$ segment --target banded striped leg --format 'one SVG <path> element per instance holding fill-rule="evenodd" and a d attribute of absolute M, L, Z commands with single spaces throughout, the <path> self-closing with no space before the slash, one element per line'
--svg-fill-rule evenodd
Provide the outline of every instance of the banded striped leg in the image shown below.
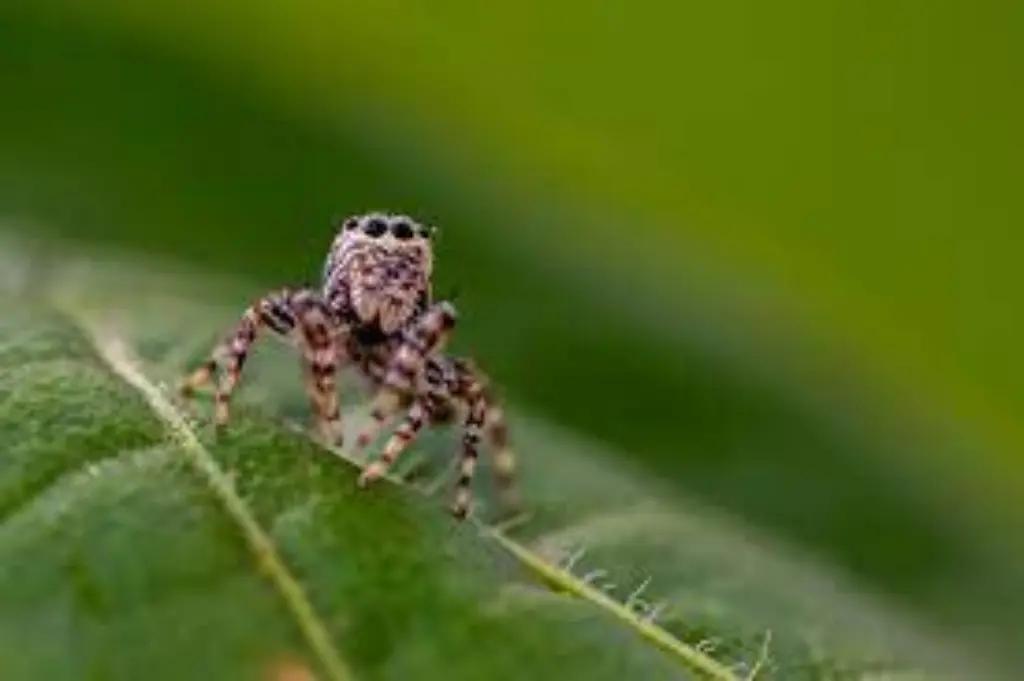
<path fill-rule="evenodd" d="M 414 401 L 410 407 L 405 418 L 397 428 L 385 446 L 379 458 L 366 466 L 358 481 L 359 487 L 365 487 L 371 482 L 383 476 L 400 455 L 415 438 L 422 428 L 428 416 L 427 408 L 421 401 Z"/>
<path fill-rule="evenodd" d="M 288 335 L 294 327 L 295 320 L 290 301 L 292 290 L 285 288 L 269 293 L 247 308 L 233 332 L 215 348 L 209 359 L 183 380 L 179 387 L 179 393 L 183 399 L 191 399 L 196 391 L 215 379 L 218 367 L 224 363 L 226 371 L 217 384 L 215 399 L 215 424 L 221 428 L 228 422 L 230 397 L 241 376 L 245 362 L 261 328 L 265 326 L 282 335 Z"/>
<path fill-rule="evenodd" d="M 214 379 L 219 367 L 223 366 L 224 372 L 216 386 L 214 420 L 216 428 L 221 429 L 228 423 L 230 398 L 239 381 L 247 358 L 260 331 L 266 326 L 282 337 L 291 334 L 298 325 L 305 323 L 310 303 L 318 298 L 312 290 L 283 288 L 268 294 L 246 309 L 234 331 L 216 348 L 209 359 L 182 381 L 178 391 L 185 400 L 193 397 L 196 391 Z"/>
<path fill-rule="evenodd" d="M 458 520 L 468 517 L 472 501 L 471 487 L 477 464 L 481 425 L 487 438 L 487 445 L 492 451 L 492 465 L 502 516 L 515 516 L 521 510 L 514 486 L 516 462 L 514 453 L 509 446 L 508 430 L 501 408 L 484 398 L 480 398 L 469 414 L 464 425 L 464 432 L 452 513 Z"/>
<path fill-rule="evenodd" d="M 453 516 L 458 519 L 464 519 L 468 516 L 472 502 L 472 496 L 471 487 L 478 460 L 478 454 L 481 430 L 484 424 L 487 412 L 487 402 L 480 390 L 479 385 L 474 381 L 471 388 L 473 392 L 470 397 L 468 412 L 464 422 L 462 442 L 457 479 L 455 487 L 455 498 L 450 510 Z"/>
<path fill-rule="evenodd" d="M 509 431 L 503 410 L 500 405 L 491 402 L 487 412 L 485 432 L 492 455 L 493 474 L 501 506 L 505 515 L 516 515 L 520 509 L 520 503 L 515 488 L 515 479 L 517 463 L 515 455 L 510 445 Z"/>
<path fill-rule="evenodd" d="M 359 371 L 369 388 L 376 395 L 380 394 L 386 372 L 387 356 L 378 350 L 363 353 L 359 359 Z M 373 405 L 370 414 L 370 422 L 360 431 L 356 441 L 356 451 L 362 451 L 369 445 L 390 420 L 392 414 Z"/>
<path fill-rule="evenodd" d="M 357 447 L 363 448 L 369 444 L 397 411 L 408 403 L 417 388 L 427 359 L 441 351 L 456 321 L 456 310 L 450 302 L 440 302 L 428 309 L 405 333 L 402 341 L 388 362 L 382 385 L 373 401 L 371 409 L 371 421 L 358 437 Z"/>
<path fill-rule="evenodd" d="M 336 377 L 339 366 L 339 360 L 348 357 L 341 352 L 344 346 L 339 337 L 340 333 L 325 305 L 316 298 L 300 302 L 297 310 L 298 328 L 301 332 L 302 360 L 305 387 L 313 412 L 315 432 L 329 445 L 343 446 L 343 436 L 339 400 L 336 384 Z"/>

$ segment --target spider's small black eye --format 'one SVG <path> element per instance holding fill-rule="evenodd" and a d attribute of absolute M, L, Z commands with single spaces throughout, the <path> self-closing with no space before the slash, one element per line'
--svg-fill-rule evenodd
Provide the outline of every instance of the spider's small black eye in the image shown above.
<path fill-rule="evenodd" d="M 419 226 L 417 230 L 417 234 L 420 238 L 427 239 L 431 238 L 433 235 L 433 231 L 431 227 L 425 226 Z"/>
<path fill-rule="evenodd" d="M 396 239 L 403 240 L 411 239 L 415 234 L 413 227 L 408 221 L 399 221 L 391 224 L 391 233 Z"/>
<path fill-rule="evenodd" d="M 368 221 L 363 228 L 363 232 L 367 235 L 373 237 L 380 237 L 388 231 L 388 225 L 383 219 L 375 218 Z"/>
<path fill-rule="evenodd" d="M 359 227 L 360 223 L 359 219 L 356 217 L 350 217 L 344 221 L 343 225 L 344 231 L 350 231 L 355 229 Z"/>

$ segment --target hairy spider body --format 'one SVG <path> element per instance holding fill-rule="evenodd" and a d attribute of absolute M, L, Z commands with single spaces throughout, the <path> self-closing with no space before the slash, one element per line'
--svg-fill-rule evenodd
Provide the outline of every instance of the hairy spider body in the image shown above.
<path fill-rule="evenodd" d="M 324 265 L 322 280 L 324 298 L 339 315 L 341 321 L 347 324 L 359 335 L 362 344 L 381 342 L 396 333 L 418 314 L 425 311 L 430 302 L 433 255 L 430 239 L 435 230 L 419 224 L 407 217 L 375 213 L 349 218 L 343 222 L 332 244 Z"/>
<path fill-rule="evenodd" d="M 451 301 L 432 302 L 433 236 L 436 230 L 401 214 L 372 213 L 347 218 L 339 224 L 323 267 L 320 288 L 282 288 L 266 294 L 246 309 L 233 332 L 216 347 L 210 358 L 184 380 L 179 391 L 187 399 L 224 369 L 216 384 L 214 422 L 219 430 L 229 422 L 229 402 L 253 343 L 263 328 L 295 340 L 301 352 L 301 364 L 317 433 L 331 444 L 342 445 L 342 430 L 335 376 L 340 369 L 349 364 L 375 388 L 370 425 L 360 434 L 356 445 L 361 449 L 403 409 L 407 412 L 378 459 L 367 466 L 359 480 L 362 487 L 381 476 L 424 426 L 451 422 L 456 414 L 463 414 L 463 438 L 453 515 L 464 519 L 471 504 L 470 490 L 482 431 L 495 450 L 495 472 L 505 500 L 509 500 L 514 463 L 502 412 L 486 389 L 486 380 L 468 360 L 444 355 L 444 346 L 455 325 L 457 314 Z"/>

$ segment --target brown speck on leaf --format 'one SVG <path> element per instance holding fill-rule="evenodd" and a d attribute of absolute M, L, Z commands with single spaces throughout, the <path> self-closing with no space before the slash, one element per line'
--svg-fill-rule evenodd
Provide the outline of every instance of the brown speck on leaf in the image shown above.
<path fill-rule="evenodd" d="M 276 659 L 270 666 L 269 672 L 266 677 L 266 681 L 317 681 L 317 677 L 305 662 L 295 657 L 286 657 Z"/>

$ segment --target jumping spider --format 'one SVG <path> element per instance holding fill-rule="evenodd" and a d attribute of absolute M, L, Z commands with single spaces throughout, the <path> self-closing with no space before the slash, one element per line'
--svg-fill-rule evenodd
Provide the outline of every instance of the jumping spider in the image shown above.
<path fill-rule="evenodd" d="M 452 514 L 461 520 L 467 516 L 473 499 L 470 491 L 482 432 L 493 449 L 494 470 L 504 507 L 513 511 L 512 481 L 515 463 L 502 410 L 487 388 L 487 379 L 466 359 L 447 355 L 442 350 L 456 323 L 456 309 L 450 301 L 432 301 L 433 241 L 437 229 L 421 224 L 406 215 L 372 212 L 335 222 L 336 234 L 324 264 L 320 288 L 282 288 L 268 293 L 246 309 L 235 330 L 215 349 L 210 358 L 183 381 L 179 393 L 187 399 L 223 369 L 214 394 L 214 423 L 221 430 L 228 422 L 230 400 L 256 336 L 263 327 L 293 340 L 300 350 L 305 386 L 319 435 L 331 444 L 342 446 L 341 420 L 335 374 L 346 365 L 356 370 L 374 389 L 370 423 L 359 435 L 355 446 L 362 451 L 403 409 L 406 413 L 377 458 L 364 468 L 358 482 L 363 487 L 382 476 L 425 426 L 449 423 L 461 416 L 463 435 Z"/>

